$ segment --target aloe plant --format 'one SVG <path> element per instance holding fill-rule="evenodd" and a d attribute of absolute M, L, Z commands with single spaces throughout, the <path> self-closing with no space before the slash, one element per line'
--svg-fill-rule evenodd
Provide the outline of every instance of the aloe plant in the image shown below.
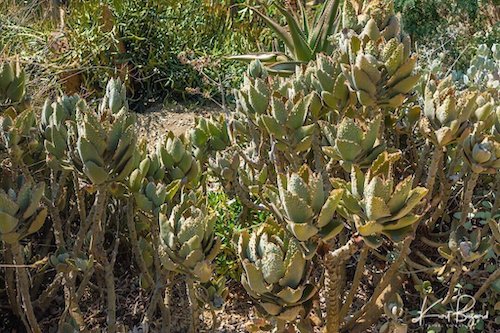
<path fill-rule="evenodd" d="M 335 50 L 330 39 L 337 31 L 339 23 L 339 0 L 328 0 L 323 3 L 317 15 L 312 20 L 308 18 L 308 15 L 302 3 L 299 0 L 300 8 L 299 18 L 295 13 L 276 2 L 272 3 L 287 22 L 287 27 L 283 27 L 276 21 L 256 8 L 250 7 L 257 15 L 261 17 L 277 36 L 286 46 L 288 52 L 272 52 L 232 56 L 228 59 L 248 61 L 257 60 L 262 61 L 270 74 L 289 75 L 294 74 L 296 66 L 307 63 L 315 59 L 318 54 L 323 53 L 330 54 Z"/>

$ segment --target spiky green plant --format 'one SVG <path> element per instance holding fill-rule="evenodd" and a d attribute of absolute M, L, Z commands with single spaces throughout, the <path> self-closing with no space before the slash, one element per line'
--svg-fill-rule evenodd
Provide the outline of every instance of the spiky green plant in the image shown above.
<path fill-rule="evenodd" d="M 106 110 L 110 110 L 114 114 L 118 113 L 122 109 L 128 110 L 128 103 L 126 93 L 126 87 L 124 82 L 123 84 L 120 78 L 116 79 L 111 78 L 113 79 L 109 80 L 106 86 L 106 92 L 100 106 L 100 111 L 101 113 Z"/>
<path fill-rule="evenodd" d="M 421 118 L 420 127 L 423 132 L 431 141 L 435 145 L 441 148 L 453 143 L 458 139 L 464 136 L 468 127 L 471 116 L 477 108 L 475 93 L 463 94 L 458 95 L 456 89 L 450 76 L 440 81 L 437 81 L 432 79 L 428 81 L 425 91 L 424 116 Z"/>
<path fill-rule="evenodd" d="M 275 2 L 273 4 L 285 19 L 287 23 L 287 27 L 283 27 L 275 20 L 254 7 L 250 7 L 257 15 L 261 17 L 277 36 L 285 45 L 287 52 L 272 52 L 242 55 L 229 57 L 230 59 L 247 61 L 258 60 L 262 62 L 266 66 L 269 73 L 281 75 L 290 75 L 294 73 L 297 65 L 304 64 L 315 59 L 318 54 L 323 53 L 330 54 L 334 51 L 334 47 L 330 39 L 337 31 L 339 23 L 339 14 L 338 10 L 340 2 L 339 0 L 327 0 L 322 5 L 318 13 L 313 20 L 308 19 L 308 14 L 302 3 L 298 2 L 300 5 L 300 13 L 296 13 Z"/>
<path fill-rule="evenodd" d="M 76 112 L 77 106 L 83 110 L 87 108 L 84 101 L 76 96 L 62 96 L 52 103 L 47 99 L 42 109 L 40 125 L 44 140 L 44 145 L 46 153 L 46 159 L 51 168 L 55 170 L 65 169 L 70 170 L 72 166 L 68 148 L 74 143 L 70 141 L 74 138 L 70 134 L 76 132 Z"/>
<path fill-rule="evenodd" d="M 137 138 L 134 129 L 135 121 L 134 116 L 124 109 L 115 114 L 107 113 L 99 117 L 98 115 L 91 111 L 84 112 L 78 108 L 77 116 L 78 130 L 77 137 L 77 156 L 74 156 L 74 165 L 81 175 L 86 177 L 90 183 L 96 186 L 110 184 L 117 181 L 125 181 L 138 163 L 139 156 L 136 152 L 136 148 Z"/>
<path fill-rule="evenodd" d="M 493 136 L 477 133 L 473 133 L 466 137 L 463 143 L 463 155 L 467 164 L 474 173 L 488 173 L 492 174 L 497 172 L 500 168 L 500 143 Z"/>
<path fill-rule="evenodd" d="M 40 208 L 40 203 L 45 190 L 45 183 L 40 183 L 33 186 L 27 182 L 22 177 L 15 182 L 16 188 L 0 189 L 0 233 L 3 241 L 7 243 L 15 243 L 29 235 L 38 231 L 45 222 L 48 212 L 46 208 Z"/>

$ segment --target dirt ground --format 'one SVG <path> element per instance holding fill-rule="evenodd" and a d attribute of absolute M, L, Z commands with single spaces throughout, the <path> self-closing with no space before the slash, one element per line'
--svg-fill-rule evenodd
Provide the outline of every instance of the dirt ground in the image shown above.
<path fill-rule="evenodd" d="M 173 104 L 161 105 L 161 104 L 141 113 L 137 113 L 137 125 L 139 139 L 145 139 L 150 148 L 154 147 L 158 141 L 164 137 L 168 131 L 172 131 L 174 134 L 179 135 L 184 133 L 194 125 L 194 120 L 196 116 L 207 116 L 220 113 L 222 111 L 217 105 L 195 105 Z"/>

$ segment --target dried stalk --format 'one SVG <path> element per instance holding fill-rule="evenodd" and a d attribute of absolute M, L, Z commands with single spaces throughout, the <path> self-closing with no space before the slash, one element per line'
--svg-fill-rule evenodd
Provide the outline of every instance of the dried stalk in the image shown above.
<path fill-rule="evenodd" d="M 33 306 L 41 310 L 41 312 L 45 312 L 50 304 L 50 303 L 54 298 L 57 294 L 60 289 L 62 281 L 62 273 L 58 273 L 54 278 L 52 282 L 46 287 L 37 300 L 33 302 Z"/>
<path fill-rule="evenodd" d="M 3 256 L 5 261 L 7 265 L 12 264 L 12 267 L 5 267 L 5 285 L 9 302 L 11 306 L 13 313 L 22 319 L 26 326 L 27 322 L 23 312 L 21 308 L 21 304 L 17 301 L 16 283 L 14 263 L 14 259 L 12 251 L 12 246 L 5 243 Z"/>
<path fill-rule="evenodd" d="M 457 267 L 454 272 L 450 281 L 450 286 L 449 286 L 447 294 L 441 303 L 441 304 L 445 305 L 451 302 L 452 298 L 454 295 L 455 288 L 459 281 L 459 280 L 461 273 L 461 268 Z"/>

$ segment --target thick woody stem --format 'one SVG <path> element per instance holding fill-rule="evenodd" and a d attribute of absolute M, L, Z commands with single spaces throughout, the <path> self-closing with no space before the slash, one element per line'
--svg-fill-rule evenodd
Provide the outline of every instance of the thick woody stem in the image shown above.
<path fill-rule="evenodd" d="M 80 190 L 80 186 L 77 174 L 73 171 L 73 183 L 77 205 L 80 217 L 81 222 L 82 224 L 87 220 L 86 207 L 85 203 L 84 196 Z"/>
<path fill-rule="evenodd" d="M 452 298 L 454 295 L 454 291 L 457 284 L 458 284 L 461 273 L 461 268 L 457 267 L 452 276 L 451 280 L 450 281 L 450 285 L 447 294 L 443 300 L 441 304 L 445 305 L 451 302 Z"/>
<path fill-rule="evenodd" d="M 46 311 L 51 301 L 53 300 L 57 293 L 60 289 L 62 281 L 62 273 L 58 273 L 55 277 L 51 283 L 46 287 L 36 301 L 33 302 L 34 306 L 44 312 Z"/>
<path fill-rule="evenodd" d="M 107 192 L 105 188 L 99 188 L 96 195 L 94 204 L 95 212 L 93 222 L 93 237 L 91 243 L 91 252 L 95 257 L 104 270 L 104 275 L 107 297 L 107 329 L 109 333 L 116 333 L 116 295 L 113 269 L 113 265 L 108 259 L 104 245 L 105 228 L 104 223 L 105 222 L 103 218 L 105 214 L 107 198 Z"/>
<path fill-rule="evenodd" d="M 496 269 L 487 279 L 484 283 L 482 283 L 480 288 L 478 290 L 473 296 L 474 300 L 469 300 L 468 306 L 472 306 L 474 303 L 474 301 L 478 301 L 479 297 L 481 297 L 488 289 L 493 282 L 500 278 L 500 269 Z"/>
<path fill-rule="evenodd" d="M 5 261 L 7 265 L 12 264 L 14 266 L 5 268 L 5 285 L 8 297 L 13 313 L 21 318 L 21 319 L 27 328 L 28 324 L 24 314 L 21 308 L 21 305 L 17 298 L 15 273 L 13 252 L 12 251 L 12 246 L 5 243 L 5 250 L 3 254 Z"/>
<path fill-rule="evenodd" d="M 328 251 L 324 258 L 324 263 L 326 271 L 325 277 L 326 307 L 326 328 L 328 333 L 335 333 L 339 332 L 340 322 L 340 308 L 342 304 L 342 293 L 344 286 L 345 265 L 346 261 L 354 255 L 358 249 L 358 244 L 351 238 L 346 244 L 334 251 Z"/>
<path fill-rule="evenodd" d="M 474 173 L 471 173 L 467 182 L 462 202 L 461 216 L 460 221 L 460 225 L 462 225 L 466 222 L 468 215 L 470 211 L 470 205 L 472 200 L 473 192 L 474 189 L 477 183 L 479 177 L 478 173 L 472 172 Z"/>
<path fill-rule="evenodd" d="M 127 224 L 130 236 L 130 240 L 132 244 L 132 247 L 136 261 L 138 265 L 142 275 L 146 281 L 147 284 L 151 286 L 155 283 L 154 282 L 148 269 L 141 252 L 138 241 L 137 232 L 135 227 L 134 214 L 134 203 L 133 197 L 130 197 L 127 202 Z"/>
<path fill-rule="evenodd" d="M 407 237 L 403 243 L 400 253 L 398 257 L 391 265 L 382 277 L 379 283 L 376 287 L 369 301 L 363 305 L 361 309 L 355 313 L 351 319 L 347 321 L 343 328 L 349 330 L 353 328 L 356 324 L 359 318 L 361 318 L 370 309 L 374 307 L 378 299 L 382 294 L 386 288 L 390 285 L 399 271 L 400 267 L 403 263 L 410 251 L 410 245 L 414 237 Z"/>
<path fill-rule="evenodd" d="M 427 198 L 432 198 L 433 191 L 437 173 L 440 166 L 443 155 L 443 148 L 438 146 L 436 146 L 433 153 L 432 158 L 431 164 L 429 168 L 429 171 L 428 176 L 426 182 L 426 187 L 428 190 Z"/>
<path fill-rule="evenodd" d="M 359 259 L 357 264 L 355 273 L 350 291 L 341 309 L 339 317 L 342 319 L 346 316 L 351 306 L 360 284 L 362 275 L 365 268 L 366 261 L 368 257 L 369 249 L 367 246 L 362 248 Z"/>
<path fill-rule="evenodd" d="M 188 333 L 194 333 L 198 332 L 199 326 L 199 312 L 198 305 L 195 293 L 194 281 L 189 277 L 187 277 L 186 280 L 187 291 L 188 297 L 190 303 L 192 320 L 191 321 Z"/>
<path fill-rule="evenodd" d="M 34 312 L 29 289 L 30 287 L 29 279 L 24 259 L 24 255 L 20 244 L 16 242 L 17 243 L 12 244 L 12 249 L 14 257 L 15 263 L 17 265 L 16 269 L 17 275 L 18 292 L 20 293 L 24 310 L 27 320 L 29 324 L 29 327 L 26 327 L 29 332 L 38 333 L 42 332 L 39 325 Z"/>
<path fill-rule="evenodd" d="M 422 158 L 419 160 L 415 173 L 413 184 L 415 186 L 417 186 L 420 182 L 424 168 L 426 164 L 426 158 L 430 148 L 428 143 L 426 143 L 421 154 Z M 412 147 L 415 147 L 415 144 L 413 144 Z"/>
<path fill-rule="evenodd" d="M 59 211 L 52 201 L 45 197 L 43 197 L 42 200 L 43 202 L 47 207 L 52 220 L 53 230 L 55 241 L 57 246 L 60 247 L 64 247 L 65 245 L 64 233 L 62 227 L 62 223 Z"/>

